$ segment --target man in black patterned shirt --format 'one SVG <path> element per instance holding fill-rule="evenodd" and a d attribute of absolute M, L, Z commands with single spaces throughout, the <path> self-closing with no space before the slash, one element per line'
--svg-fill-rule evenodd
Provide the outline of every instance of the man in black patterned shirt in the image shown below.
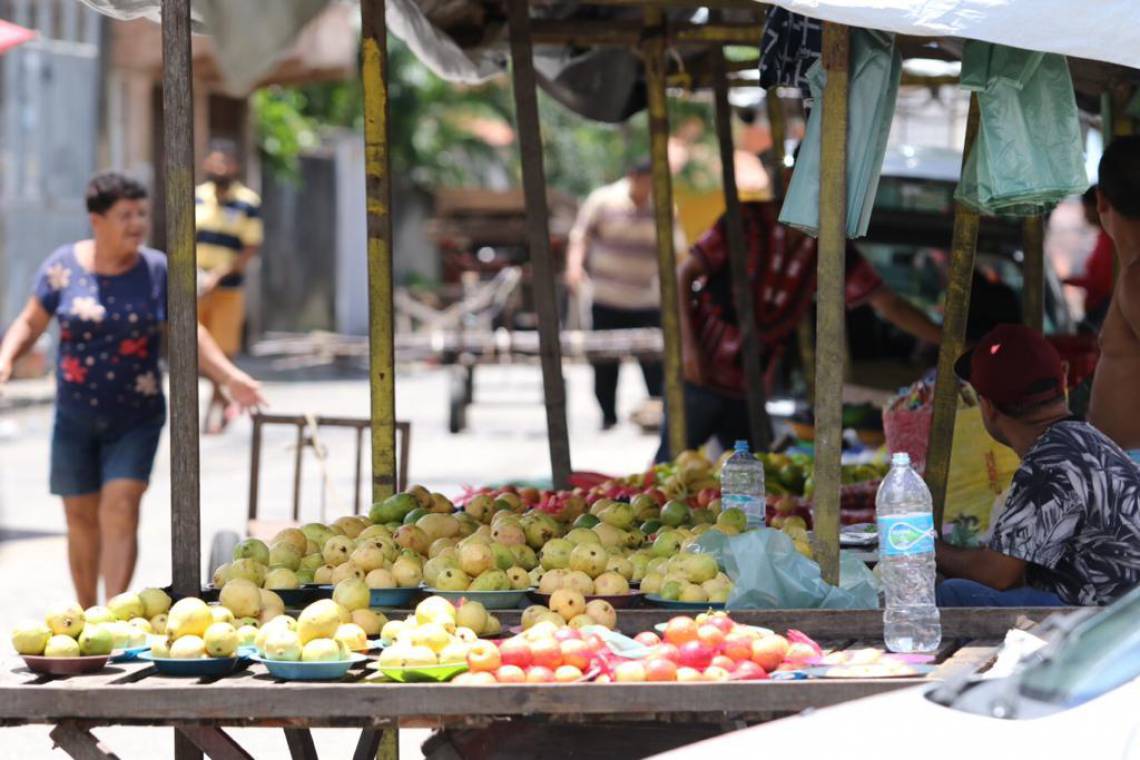
<path fill-rule="evenodd" d="M 939 572 L 948 577 L 937 589 L 938 606 L 1039 606 L 1108 604 L 1140 583 L 1140 471 L 1127 454 L 1099 430 L 1070 416 L 1065 396 L 1064 369 L 1058 353 L 1039 333 L 1021 325 L 999 325 L 956 364 L 956 372 L 978 392 L 985 427 L 995 439 L 1011 447 L 1022 459 L 987 548 L 968 549 L 937 542 L 936 555 Z"/>

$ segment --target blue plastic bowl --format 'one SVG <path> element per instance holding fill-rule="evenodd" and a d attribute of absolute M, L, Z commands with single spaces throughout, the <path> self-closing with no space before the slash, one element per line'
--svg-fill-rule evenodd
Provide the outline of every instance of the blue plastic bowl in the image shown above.
<path fill-rule="evenodd" d="M 462 591 L 450 592 L 426 587 L 425 593 L 434 596 L 438 596 L 446 599 L 454 604 L 462 599 L 480 602 L 487 610 L 500 610 L 517 608 L 521 602 L 533 589 L 498 591 Z"/>
<path fill-rule="evenodd" d="M 156 658 L 148 651 L 137 654 L 137 659 L 153 663 L 160 674 L 164 675 L 186 677 L 215 677 L 229 675 L 248 662 L 244 657 L 180 659 L 172 658 Z"/>
<path fill-rule="evenodd" d="M 394 608 L 405 609 L 409 608 L 414 597 L 420 592 L 420 588 L 380 588 L 371 590 L 370 608 Z"/>
<path fill-rule="evenodd" d="M 133 661 L 137 660 L 142 653 L 150 651 L 150 644 L 142 646 L 124 648 L 113 651 L 110 657 L 110 662 L 115 663 L 120 663 Z"/>
<path fill-rule="evenodd" d="M 666 600 L 655 594 L 646 594 L 644 598 L 651 605 L 667 609 L 702 612 L 709 610 L 721 610 L 725 609 L 725 603 L 701 602 L 686 602 L 670 600 Z"/>
<path fill-rule="evenodd" d="M 309 587 L 303 587 L 294 589 L 269 589 L 279 596 L 286 607 L 289 608 L 302 607 L 318 599 L 327 597 L 329 594 L 324 593 L 321 588 Z"/>
<path fill-rule="evenodd" d="M 271 660 L 256 655 L 250 658 L 254 661 L 264 664 L 271 675 L 276 678 L 289 681 L 311 681 L 338 680 L 344 677 L 352 666 L 367 659 L 365 655 L 353 652 L 347 660 L 330 662 L 296 662 Z"/>

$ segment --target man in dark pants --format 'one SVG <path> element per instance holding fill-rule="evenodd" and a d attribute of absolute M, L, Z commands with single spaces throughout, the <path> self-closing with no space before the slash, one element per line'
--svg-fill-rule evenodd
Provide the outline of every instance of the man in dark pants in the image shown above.
<path fill-rule="evenodd" d="M 583 203 L 569 237 L 565 281 L 571 292 L 579 294 L 587 281 L 591 284 L 593 330 L 601 330 L 658 327 L 660 323 L 658 265 L 650 167 L 648 162 L 641 162 L 630 169 L 626 176 L 614 183 L 595 190 Z M 602 429 L 610 429 L 617 423 L 616 396 L 620 361 L 611 360 L 594 362 L 595 393 L 603 415 Z M 662 392 L 662 368 L 660 362 L 642 360 L 641 365 L 649 396 L 660 397 Z M 679 251 L 685 244 L 678 227 L 675 243 Z"/>
<path fill-rule="evenodd" d="M 726 450 L 737 440 L 750 440 L 746 385 L 741 356 L 742 343 L 734 305 L 723 215 L 716 225 L 703 235 L 677 270 L 685 388 L 686 448 L 697 449 L 714 435 Z M 741 203 L 745 239 L 748 245 L 748 272 L 753 292 L 756 322 L 765 363 L 778 359 L 777 347 L 796 327 L 811 304 L 815 294 L 816 240 L 777 223 L 779 205 L 773 201 Z M 849 309 L 869 303 L 883 319 L 922 340 L 938 344 L 942 333 L 924 313 L 889 289 L 866 261 L 849 244 L 846 255 L 845 297 Z M 665 425 L 656 459 L 660 462 L 671 458 Z"/>

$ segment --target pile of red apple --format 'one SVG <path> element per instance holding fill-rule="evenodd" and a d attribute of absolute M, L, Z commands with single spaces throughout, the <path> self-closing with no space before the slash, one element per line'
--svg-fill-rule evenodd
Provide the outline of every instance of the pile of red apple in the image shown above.
<path fill-rule="evenodd" d="M 677 616 L 668 621 L 661 636 L 649 631 L 638 634 L 634 639 L 651 650 L 649 656 L 632 660 L 613 653 L 600 636 L 567 627 L 528 631 L 496 644 L 487 640 L 474 644 L 467 657 L 469 671 L 456 677 L 452 683 L 471 685 L 506 683 L 572 683 L 592 678 L 596 683 L 629 682 L 687 682 L 767 679 L 772 672 L 797 669 L 821 656 L 821 648 L 805 635 L 792 629 L 783 636 L 737 623 L 721 611 L 692 616 Z"/>

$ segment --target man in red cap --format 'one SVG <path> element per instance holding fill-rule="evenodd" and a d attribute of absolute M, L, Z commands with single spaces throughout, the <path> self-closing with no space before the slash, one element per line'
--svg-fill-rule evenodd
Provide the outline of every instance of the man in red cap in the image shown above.
<path fill-rule="evenodd" d="M 1104 605 L 1140 584 L 1140 471 L 1121 448 L 1093 426 L 1070 416 L 1065 395 L 1065 372 L 1058 353 L 1038 332 L 1020 325 L 1002 325 L 989 332 L 973 350 L 959 359 L 955 371 L 977 391 L 986 430 L 997 440 L 1011 447 L 1022 459 L 987 548 L 959 548 L 940 542 L 936 546 L 937 569 L 948 578 L 937 587 L 938 606 L 1011 606 Z"/>

